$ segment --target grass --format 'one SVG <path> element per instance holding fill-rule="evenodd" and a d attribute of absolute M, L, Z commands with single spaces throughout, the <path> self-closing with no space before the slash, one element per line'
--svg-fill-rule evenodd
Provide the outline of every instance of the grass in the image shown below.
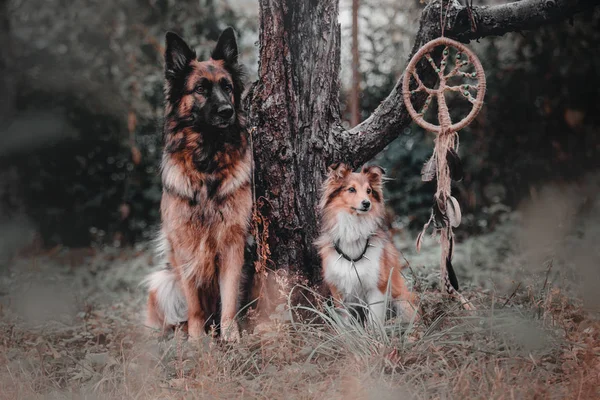
<path fill-rule="evenodd" d="M 598 398 L 600 385 L 600 326 L 577 300 L 569 299 L 545 281 L 538 286 L 520 287 L 509 296 L 499 297 L 493 292 L 468 293 L 478 307 L 476 312 L 465 311 L 434 290 L 421 295 L 422 321 L 403 324 L 391 318 L 382 329 L 367 328 L 353 318 L 345 319 L 316 293 L 310 293 L 311 302 L 295 306 L 284 301 L 268 316 L 251 313 L 241 343 L 227 344 L 208 338 L 190 343 L 179 332 L 168 340 L 158 340 L 156 334 L 131 320 L 129 308 L 89 309 L 69 325 L 25 327 L 4 317 L 0 325 L 0 399 L 174 399 L 235 398 L 266 399 L 283 398 L 306 399 L 322 398 L 377 399 L 497 399 L 550 398 L 587 399 Z M 309 288 L 297 286 L 292 291 L 310 292 Z"/>
<path fill-rule="evenodd" d="M 241 343 L 232 345 L 208 338 L 190 343 L 180 333 L 167 340 L 159 339 L 157 334 L 139 323 L 144 304 L 144 293 L 138 284 L 153 263 L 149 248 L 123 249 L 108 247 L 99 251 L 78 252 L 58 250 L 37 258 L 17 257 L 8 274 L 0 274 L 0 399 L 320 399 L 600 399 L 600 300 L 599 247 L 600 222 L 599 181 L 595 180 L 586 179 L 580 187 L 559 187 L 543 191 L 520 212 L 507 214 L 493 232 L 465 239 L 454 254 L 462 281 L 481 289 L 464 291 L 478 309 L 469 313 L 437 291 L 439 253 L 434 242 L 425 243 L 420 254 L 412 252 L 414 238 L 399 239 L 399 246 L 413 265 L 416 292 L 420 294 L 422 321 L 403 324 L 391 318 L 382 330 L 367 328 L 354 319 L 342 319 L 325 299 L 279 270 L 265 279 L 258 313 L 249 313 Z M 301 305 L 291 304 L 297 299 L 305 297 Z"/>

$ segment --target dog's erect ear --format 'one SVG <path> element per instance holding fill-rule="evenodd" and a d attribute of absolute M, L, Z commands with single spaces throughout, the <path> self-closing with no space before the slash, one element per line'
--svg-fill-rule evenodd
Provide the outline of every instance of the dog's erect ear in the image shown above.
<path fill-rule="evenodd" d="M 172 32 L 166 32 L 166 39 L 165 64 L 165 72 L 167 79 L 176 76 L 183 71 L 183 70 L 190 62 L 196 58 L 196 54 L 180 36 Z"/>
<path fill-rule="evenodd" d="M 234 29 L 228 26 L 221 34 L 219 38 L 216 46 L 211 55 L 212 60 L 223 60 L 227 64 L 237 64 L 238 60 L 238 49 Z"/>
<path fill-rule="evenodd" d="M 367 175 L 368 180 L 373 183 L 381 184 L 382 182 L 383 176 L 385 175 L 385 171 L 382 167 L 375 165 L 367 165 L 365 166 L 364 166 L 361 172 Z"/>
<path fill-rule="evenodd" d="M 352 172 L 350 168 L 350 167 L 343 163 L 336 163 L 329 166 L 328 171 L 329 177 L 333 179 L 342 179 Z"/>

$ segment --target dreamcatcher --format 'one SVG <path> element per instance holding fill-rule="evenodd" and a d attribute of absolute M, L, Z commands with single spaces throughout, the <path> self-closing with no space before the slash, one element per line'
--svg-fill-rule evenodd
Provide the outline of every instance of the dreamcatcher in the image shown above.
<path fill-rule="evenodd" d="M 447 293 L 460 300 L 464 308 L 471 310 L 475 308 L 458 291 L 458 282 L 452 266 L 454 243 L 453 228 L 459 227 L 461 220 L 461 210 L 458 202 L 451 194 L 451 181 L 461 181 L 463 174 L 461 161 L 457 153 L 458 147 L 458 131 L 468 125 L 476 116 L 482 107 L 486 86 L 484 71 L 480 62 L 473 52 L 461 43 L 444 37 L 442 29 L 442 36 L 427 43 L 410 60 L 403 78 L 402 88 L 404 101 L 409 114 L 418 125 L 436 135 L 433 154 L 423 167 L 421 173 L 423 181 L 437 180 L 437 188 L 430 218 L 417 238 L 416 248 L 419 252 L 424 235 L 432 222 L 434 229 L 433 235 L 438 235 L 441 248 L 441 258 L 440 263 L 442 283 Z M 471 103 L 472 108 L 466 117 L 456 123 L 452 123 L 445 96 L 453 91 Z M 428 88 L 422 81 L 416 71 L 416 66 L 422 60 L 426 60 L 438 75 L 439 83 L 438 88 Z M 434 98 L 437 102 L 438 125 L 426 121 L 424 117 Z M 421 93 L 428 94 L 421 112 L 416 111 L 411 101 L 411 96 Z M 434 61 L 431 54 L 443 45 L 439 67 Z M 414 80 L 413 89 L 409 86 Z"/>

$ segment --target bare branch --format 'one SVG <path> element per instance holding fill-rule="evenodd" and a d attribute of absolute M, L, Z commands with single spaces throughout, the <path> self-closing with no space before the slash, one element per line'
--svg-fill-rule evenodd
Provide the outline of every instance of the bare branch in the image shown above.
<path fill-rule="evenodd" d="M 502 35 L 508 32 L 536 29 L 541 26 L 562 21 L 577 13 L 594 7 L 600 4 L 600 0 L 522 0 L 505 4 L 490 7 L 486 6 L 473 7 L 472 11 L 476 26 L 476 30 L 472 32 L 467 8 L 463 7 L 457 14 L 452 30 L 453 37 L 465 41 L 493 35 Z"/>
<path fill-rule="evenodd" d="M 476 6 L 471 9 L 472 20 L 468 8 L 452 0 L 452 5 L 449 7 L 445 32 L 446 36 L 465 42 L 470 40 L 493 35 L 502 35 L 508 32 L 533 29 L 543 25 L 564 20 L 579 12 L 593 8 L 599 4 L 600 0 L 523 0 L 495 6 Z M 362 164 L 372 158 L 409 126 L 411 121 L 402 99 L 401 86 L 402 76 L 391 92 L 370 117 L 360 124 L 348 131 L 338 126 L 335 135 L 339 144 L 336 159 L 344 160 L 356 166 Z M 440 1 L 433 1 L 425 7 L 421 16 L 419 30 L 409 59 L 427 42 L 440 36 Z M 438 76 L 431 69 L 420 66 L 417 71 L 426 86 L 433 88 Z M 423 95 L 415 100 L 415 107 L 421 107 L 427 96 Z"/>

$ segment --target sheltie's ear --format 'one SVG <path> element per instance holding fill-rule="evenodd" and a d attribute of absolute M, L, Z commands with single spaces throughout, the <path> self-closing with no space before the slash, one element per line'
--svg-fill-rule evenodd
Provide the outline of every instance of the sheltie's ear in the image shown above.
<path fill-rule="evenodd" d="M 385 173 L 384 169 L 378 166 L 374 165 L 364 166 L 361 172 L 363 174 L 365 174 L 373 191 L 372 194 L 374 199 L 379 203 L 381 203 L 383 199 L 383 182 Z"/>
<path fill-rule="evenodd" d="M 328 175 L 322 186 L 322 193 L 321 200 L 319 204 L 320 210 L 323 211 L 329 204 L 332 201 L 340 194 L 344 187 L 345 183 L 345 178 L 353 172 L 348 165 L 339 162 L 328 166 Z"/>
<path fill-rule="evenodd" d="M 385 171 L 382 167 L 375 165 L 365 165 L 362 170 L 361 172 L 366 175 L 371 184 L 377 184 L 381 185 L 382 184 L 383 176 L 385 175 Z"/>
<path fill-rule="evenodd" d="M 349 175 L 352 171 L 349 166 L 343 163 L 339 163 L 332 164 L 328 169 L 329 178 L 333 180 L 343 179 Z"/>

